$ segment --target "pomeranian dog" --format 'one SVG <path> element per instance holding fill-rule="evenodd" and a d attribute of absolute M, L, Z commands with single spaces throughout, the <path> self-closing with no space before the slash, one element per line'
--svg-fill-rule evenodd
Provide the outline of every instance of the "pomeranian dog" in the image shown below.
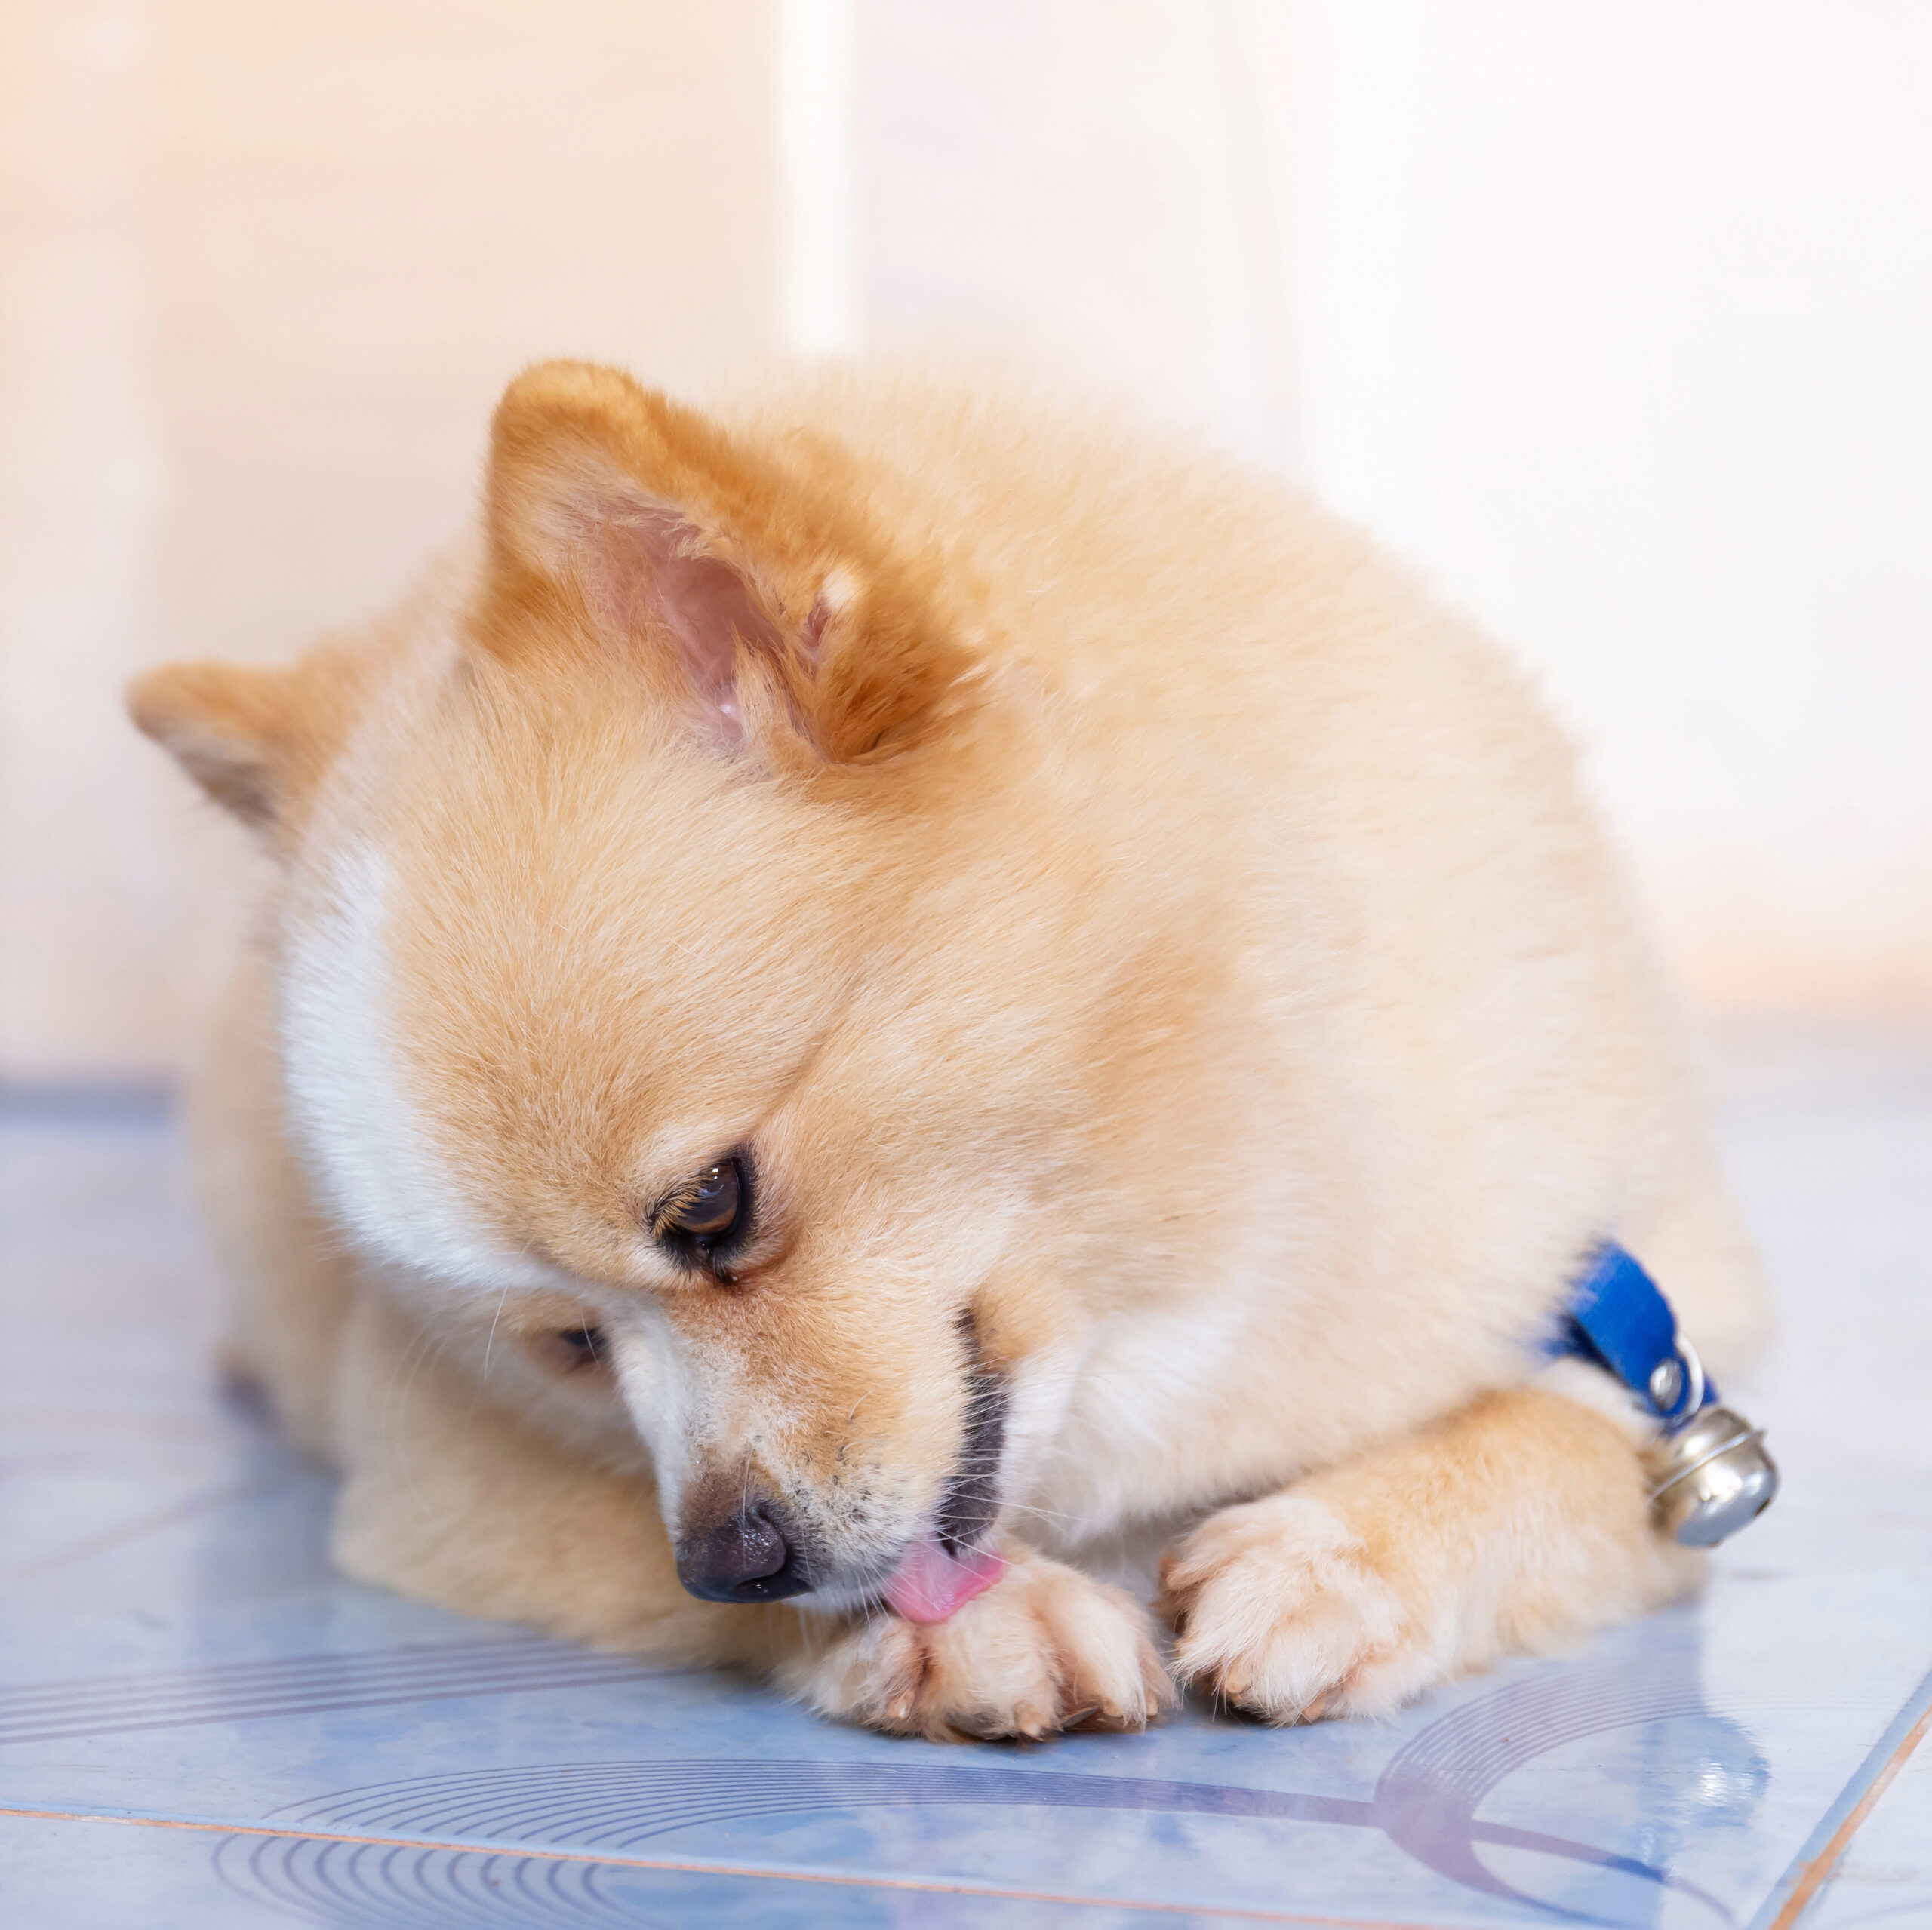
<path fill-rule="evenodd" d="M 1023 393 L 888 371 L 802 375 L 703 415 L 605 367 L 557 361 L 521 375 L 497 410 L 478 532 L 394 613 L 277 670 L 186 663 L 139 679 L 131 712 L 278 861 L 195 1105 L 206 1215 L 236 1291 L 235 1358 L 343 1477 L 333 1545 L 347 1572 L 445 1605 L 625 1649 L 758 1668 L 819 1710 L 898 1733 L 995 1737 L 1145 1723 L 1186 1683 L 1278 1723 L 1380 1711 L 1508 1651 L 1539 1651 L 1681 1592 L 1698 1561 L 1651 1526 L 1643 1419 L 1609 1376 L 1541 1351 L 1585 1256 L 1614 1238 L 1655 1274 L 1719 1374 L 1756 1343 L 1764 1298 L 1701 1122 L 1678 1023 L 1560 736 L 1503 656 L 1356 535 L 1281 484 L 1211 453 Z M 1154 1606 L 1088 1572 L 1133 1535 L 1166 1545 Z"/>

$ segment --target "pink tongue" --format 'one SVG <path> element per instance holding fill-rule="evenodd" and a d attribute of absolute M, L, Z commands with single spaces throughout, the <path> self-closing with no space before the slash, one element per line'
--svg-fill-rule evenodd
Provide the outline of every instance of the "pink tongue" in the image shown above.
<path fill-rule="evenodd" d="M 910 1547 L 887 1584 L 886 1597 L 891 1608 L 905 1618 L 924 1624 L 945 1621 L 965 1603 L 996 1582 L 1006 1569 L 1004 1558 L 989 1551 L 974 1551 L 961 1558 L 949 1554 L 930 1532 Z"/>

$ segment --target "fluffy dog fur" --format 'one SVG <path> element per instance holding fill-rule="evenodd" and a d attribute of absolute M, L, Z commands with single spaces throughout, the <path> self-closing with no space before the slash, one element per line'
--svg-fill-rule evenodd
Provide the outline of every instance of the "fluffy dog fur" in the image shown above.
<path fill-rule="evenodd" d="M 198 1105 L 207 1210 L 238 1289 L 236 1349 L 300 1437 L 343 1469 L 335 1551 L 350 1572 L 448 1604 L 612 1645 L 759 1666 L 819 1709 L 897 1732 L 1035 1735 L 1082 1720 L 1138 1725 L 1172 1694 L 1143 1608 L 1081 1570 L 1082 1550 L 1164 1523 L 1174 1673 L 1276 1720 L 1378 1710 L 1509 1649 L 1541 1649 L 1681 1590 L 1695 1568 L 1647 1526 L 1642 1430 L 1601 1378 L 1535 1355 L 1583 1255 L 1614 1235 L 1657 1273 L 1720 1376 L 1756 1339 L 1762 1298 L 1699 1120 L 1675 1022 L 1560 738 L 1501 656 L 1359 538 L 1272 481 L 1041 401 L 875 373 L 805 378 L 705 418 L 602 368 L 554 363 L 519 378 L 497 410 L 480 534 L 391 617 L 275 671 L 180 665 L 138 681 L 132 711 L 280 860 Z M 1004 1578 L 945 1621 L 913 1623 L 879 1606 L 881 1581 L 968 1478 L 995 1498 Z M 682 1591 L 675 1557 L 749 1497 L 771 1504 L 817 1584 L 795 1603 L 721 1606 Z M 651 1231 L 655 1203 L 734 1151 L 755 1179 L 755 1220 L 728 1268 L 681 1265 Z M 1004 1428 L 973 1427 L 990 1388 Z"/>

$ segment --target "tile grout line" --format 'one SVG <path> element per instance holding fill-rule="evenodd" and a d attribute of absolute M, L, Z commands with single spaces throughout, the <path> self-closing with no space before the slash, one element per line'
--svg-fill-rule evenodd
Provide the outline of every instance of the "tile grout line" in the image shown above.
<path fill-rule="evenodd" d="M 549 1862 L 592 1864 L 668 1873 L 968 1896 L 1181 1916 L 1204 1916 L 1231 1921 L 1311 1926 L 1315 1930 L 1441 1930 L 1442 1926 L 1279 1912 L 1193 1903 L 1160 1903 L 934 1879 L 771 1868 L 527 1845 L 329 1832 L 294 1827 L 0 1806 L 0 1818 L 97 1824 L 364 1846 L 446 1851 L 458 1854 L 524 1858 Z"/>
<path fill-rule="evenodd" d="M 1929 1731 L 1932 1731 L 1932 1674 L 1928 1674 L 1908 1699 L 1779 1880 L 1746 1930 L 1792 1930 L 1826 1889 L 1850 1842 Z"/>
<path fill-rule="evenodd" d="M 109 1531 L 67 1550 L 31 1560 L 11 1569 L 0 1571 L 0 1592 L 41 1578 L 72 1562 L 85 1560 L 158 1531 L 229 1505 L 278 1492 L 302 1477 L 298 1475 L 278 1475 L 202 1490 L 154 1514 Z"/>

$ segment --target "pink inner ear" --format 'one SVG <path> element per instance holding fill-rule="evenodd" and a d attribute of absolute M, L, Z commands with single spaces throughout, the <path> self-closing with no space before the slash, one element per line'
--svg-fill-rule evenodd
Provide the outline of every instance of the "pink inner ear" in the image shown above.
<path fill-rule="evenodd" d="M 600 522 L 589 545 L 589 587 L 603 615 L 620 631 L 630 635 L 647 619 L 669 634 L 694 693 L 728 744 L 742 741 L 743 725 L 735 677 L 737 642 L 775 653 L 783 647 L 783 636 L 736 567 L 715 557 L 689 552 L 701 537 L 696 527 L 668 508 L 641 504 Z"/>

